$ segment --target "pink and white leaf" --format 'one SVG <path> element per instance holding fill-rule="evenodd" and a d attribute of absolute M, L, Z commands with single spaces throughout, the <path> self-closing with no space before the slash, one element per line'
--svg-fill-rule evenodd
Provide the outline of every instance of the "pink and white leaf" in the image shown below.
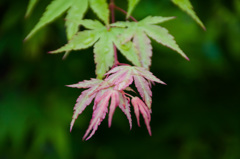
<path fill-rule="evenodd" d="M 140 121 L 139 117 L 140 119 L 139 115 L 140 116 L 139 112 L 141 113 L 144 119 L 145 123 L 146 126 L 150 136 L 152 135 L 151 130 L 150 124 L 151 116 L 151 111 L 142 100 L 137 97 L 132 98 L 132 101 L 131 101 L 134 108 L 134 110 L 137 120 L 139 127 L 140 125 Z"/>
<path fill-rule="evenodd" d="M 142 76 L 150 81 L 160 83 L 166 85 L 166 83 L 162 81 L 152 74 L 151 72 L 144 68 L 140 67 L 134 67 L 139 71 L 137 71 L 139 75 L 141 75 Z"/>
<path fill-rule="evenodd" d="M 97 88 L 95 89 L 93 93 L 96 93 L 100 91 L 108 88 L 112 86 L 112 84 L 105 80 L 103 82 L 99 84 Z"/>
<path fill-rule="evenodd" d="M 123 90 L 132 92 L 136 93 L 131 87 L 127 87 Z"/>
<path fill-rule="evenodd" d="M 137 98 L 135 97 L 136 98 L 132 98 L 131 102 L 133 106 L 135 115 L 137 120 L 138 125 L 140 128 L 140 116 L 139 107 L 137 102 L 138 102 Z"/>
<path fill-rule="evenodd" d="M 106 78 L 105 79 L 94 92 L 94 93 L 99 91 L 110 87 L 114 85 L 114 84 L 117 80 L 122 79 L 121 77 L 126 73 L 128 72 L 124 69 L 126 68 L 123 68 L 119 66 L 117 67 L 116 67 L 112 69 L 104 75 L 111 75 Z"/>
<path fill-rule="evenodd" d="M 125 69 L 125 67 L 119 66 L 117 67 L 115 67 L 107 72 L 105 75 L 109 75 L 120 71 L 124 69 Z"/>
<path fill-rule="evenodd" d="M 114 88 L 114 89 L 119 90 L 123 90 L 129 86 L 131 83 L 132 85 L 133 79 L 132 72 L 133 71 L 129 70 L 127 72 L 123 74 L 123 76 L 114 82 L 115 87 Z"/>
<path fill-rule="evenodd" d="M 104 97 L 101 101 L 96 103 L 95 110 L 93 112 L 92 118 L 90 122 L 90 124 L 84 136 L 83 135 L 83 140 L 87 140 L 91 138 L 94 134 L 100 124 L 105 117 L 107 112 L 108 112 L 108 105 L 111 94 L 109 93 L 105 96 Z M 90 131 L 91 133 L 89 136 Z"/>
<path fill-rule="evenodd" d="M 151 90 L 147 81 L 141 76 L 134 75 L 134 79 L 135 85 L 139 93 L 143 99 L 145 103 L 146 103 L 149 108 L 151 108 L 152 98 L 151 99 L 152 94 Z"/>
<path fill-rule="evenodd" d="M 83 91 L 79 97 L 78 98 L 74 107 L 74 111 L 75 109 L 70 126 L 70 131 L 71 131 L 75 121 L 78 117 L 78 115 L 82 113 L 85 108 L 91 103 L 96 94 L 92 94 L 92 92 L 98 87 L 97 86 L 93 87 L 87 90 Z"/>
<path fill-rule="evenodd" d="M 116 108 L 119 104 L 119 96 L 118 91 L 112 90 L 111 93 L 111 104 L 109 108 L 109 113 L 108 122 L 108 126 L 111 127 L 112 119 L 114 113 Z"/>
<path fill-rule="evenodd" d="M 99 84 L 103 81 L 99 79 L 92 79 L 90 80 L 85 80 L 76 84 L 68 85 L 67 84 L 68 87 L 77 88 L 89 88 L 97 84 Z"/>
<path fill-rule="evenodd" d="M 105 89 L 98 91 L 96 94 L 96 96 L 94 102 L 93 110 L 95 110 L 97 105 L 97 103 L 99 103 L 104 97 L 108 95 L 108 90 L 110 89 Z"/>
<path fill-rule="evenodd" d="M 131 130 L 132 128 L 132 122 L 130 110 L 130 105 L 128 100 L 126 96 L 123 94 L 119 92 L 119 107 L 123 112 L 126 116 L 129 122 L 130 128 Z"/>
<path fill-rule="evenodd" d="M 116 83 L 116 81 L 120 81 L 123 80 L 126 75 L 129 71 L 130 70 L 124 69 L 121 70 L 112 74 L 105 79 L 105 81 L 109 81 L 107 82 L 112 84 L 112 85 Z M 120 67 L 122 66 L 117 66 Z"/>

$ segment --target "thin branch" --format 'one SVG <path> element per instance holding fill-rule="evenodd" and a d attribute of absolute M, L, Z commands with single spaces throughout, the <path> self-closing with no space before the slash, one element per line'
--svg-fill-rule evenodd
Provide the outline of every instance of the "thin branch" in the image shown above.
<path fill-rule="evenodd" d="M 113 44 L 114 52 L 114 61 L 115 59 L 114 64 L 113 66 L 117 66 L 119 63 L 117 54 L 117 50 L 115 44 Z"/>
<path fill-rule="evenodd" d="M 127 15 L 127 12 L 121 8 L 120 8 L 115 5 L 113 7 L 117 10 L 118 10 L 126 15 Z M 138 22 L 133 16 L 130 16 L 130 17 L 133 21 Z"/>
<path fill-rule="evenodd" d="M 114 0 L 111 0 L 110 5 L 109 3 L 109 7 L 111 12 L 111 23 L 114 23 L 115 21 L 115 14 L 114 9 L 115 3 L 114 5 Z"/>
<path fill-rule="evenodd" d="M 109 3 L 109 7 L 111 12 L 111 23 L 114 23 L 115 21 L 115 14 L 114 9 L 115 3 L 114 5 L 114 0 L 111 0 L 110 5 Z M 118 59 L 116 46 L 113 44 L 114 54 L 114 63 L 113 67 L 117 66 L 119 63 Z"/>

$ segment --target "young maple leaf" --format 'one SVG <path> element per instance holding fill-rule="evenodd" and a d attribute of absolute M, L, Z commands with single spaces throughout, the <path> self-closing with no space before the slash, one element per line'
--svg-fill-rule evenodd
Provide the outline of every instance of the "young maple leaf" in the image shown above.
<path fill-rule="evenodd" d="M 87 140 L 92 137 L 92 136 L 95 132 L 102 121 L 105 117 L 107 112 L 108 112 L 108 106 L 111 99 L 111 103 L 109 107 L 109 112 L 108 123 L 109 127 L 111 126 L 112 118 L 115 110 L 117 106 L 124 112 L 127 117 L 129 121 L 130 126 L 130 130 L 132 127 L 132 123 L 130 111 L 130 106 L 129 101 L 124 92 L 122 91 L 116 90 L 110 85 L 109 85 L 97 91 L 94 91 L 103 84 L 105 84 L 103 80 L 96 79 L 92 79 L 90 80 L 86 80 L 72 85 L 68 85 L 68 87 L 79 88 L 88 88 L 87 90 L 83 91 L 79 97 L 78 98 L 74 108 L 74 112 L 70 126 L 70 131 L 71 131 L 75 121 L 77 119 L 78 115 L 82 113 L 83 111 L 92 101 L 95 98 L 94 102 L 92 120 L 91 118 L 90 124 L 83 138 Z"/>
<path fill-rule="evenodd" d="M 150 72 L 144 68 L 140 67 L 130 66 L 117 66 L 112 69 L 108 72 L 106 74 L 107 77 L 103 80 L 96 79 L 86 80 L 72 85 L 68 85 L 69 87 L 80 88 L 88 88 L 87 90 L 83 91 L 77 100 L 74 110 L 73 118 L 71 124 L 70 130 L 72 130 L 73 125 L 78 116 L 92 101 L 94 98 L 94 102 L 92 118 L 89 126 L 84 136 L 83 135 L 83 140 L 87 140 L 91 138 L 106 115 L 109 111 L 108 122 L 108 126 L 111 127 L 112 118 L 116 108 L 119 107 L 124 113 L 129 121 L 130 129 L 132 128 L 132 121 L 130 111 L 130 101 L 129 97 L 132 97 L 131 101 L 138 121 L 138 125 L 140 125 L 139 118 L 139 112 L 142 114 L 149 133 L 151 136 L 150 123 L 150 117 L 152 98 L 151 100 L 152 93 L 150 87 L 151 87 L 151 83 L 156 82 L 163 84 L 166 84 L 156 77 Z M 137 97 L 133 97 L 130 95 L 124 92 L 126 90 L 133 91 L 129 86 L 134 82 L 139 93 L 143 99 L 143 101 Z"/>
<path fill-rule="evenodd" d="M 85 108 L 90 104 L 96 95 L 96 93 L 93 94 L 94 90 L 98 88 L 102 81 L 103 80 L 96 79 L 92 79 L 90 80 L 86 80 L 82 82 L 76 83 L 78 84 L 68 85 L 68 87 L 79 88 L 90 88 L 87 90 L 83 91 L 79 97 L 78 98 L 74 107 L 74 112 L 71 123 L 70 130 L 71 131 L 75 121 L 77 119 L 78 115 L 82 113 Z"/>
<path fill-rule="evenodd" d="M 150 116 L 151 112 L 151 108 L 150 110 L 143 101 L 137 97 L 133 97 L 135 98 L 132 98 L 131 102 L 133 106 L 134 110 L 137 120 L 138 125 L 140 128 L 140 113 L 141 113 L 144 119 L 146 127 L 147 127 L 150 137 L 152 135 L 150 126 L 151 114 Z"/>
<path fill-rule="evenodd" d="M 151 100 L 152 93 L 150 87 L 151 89 L 151 82 L 155 82 L 163 84 L 165 84 L 165 83 L 156 77 L 150 72 L 144 68 L 140 67 L 132 66 L 119 66 L 114 68 L 107 73 L 106 74 L 107 76 L 103 83 L 106 83 L 102 85 L 96 90 L 104 88 L 109 85 L 114 86 L 114 89 L 119 90 L 123 90 L 125 89 L 134 82 L 137 89 L 139 93 L 149 108 L 151 108 L 152 98 Z"/>

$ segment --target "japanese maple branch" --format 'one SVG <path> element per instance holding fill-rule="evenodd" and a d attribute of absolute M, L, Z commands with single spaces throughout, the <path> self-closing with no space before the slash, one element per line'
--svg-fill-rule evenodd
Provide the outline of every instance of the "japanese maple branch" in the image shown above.
<path fill-rule="evenodd" d="M 109 5 L 110 10 L 111 14 L 111 23 L 114 23 L 115 21 L 115 14 L 114 9 L 115 3 L 114 5 L 114 0 L 111 0 L 110 4 Z M 115 44 L 113 44 L 114 52 L 114 63 L 113 67 L 117 66 L 119 63 L 117 54 L 117 50 Z"/>
<path fill-rule="evenodd" d="M 113 7 L 117 10 L 118 10 L 126 15 L 127 15 L 127 12 L 121 8 L 117 7 L 119 6 L 114 5 Z M 138 22 L 133 16 L 128 17 L 131 18 L 133 21 Z"/>

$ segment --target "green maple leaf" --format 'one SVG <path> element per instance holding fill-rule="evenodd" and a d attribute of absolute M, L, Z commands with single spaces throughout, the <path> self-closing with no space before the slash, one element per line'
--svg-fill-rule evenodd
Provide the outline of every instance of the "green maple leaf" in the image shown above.
<path fill-rule="evenodd" d="M 43 14 L 39 21 L 27 36 L 25 40 L 30 38 L 32 36 L 40 29 L 46 25 L 52 22 L 61 15 L 67 11 L 66 22 L 66 26 L 67 38 L 70 39 L 78 32 L 78 28 L 81 23 L 80 22 L 83 18 L 84 15 L 87 10 L 89 4 L 92 9 L 103 22 L 107 25 L 109 25 L 109 11 L 108 7 L 107 0 L 53 0 L 47 7 L 45 12 Z M 29 6 L 29 10 L 27 13 L 31 11 L 35 3 L 35 1 L 31 0 Z"/>
<path fill-rule="evenodd" d="M 94 51 L 93 49 L 95 59 L 96 67 L 96 73 L 98 77 L 98 78 L 102 78 L 104 75 L 114 63 L 114 44 L 123 55 L 136 66 L 140 66 L 139 57 L 137 53 L 138 53 L 133 44 L 131 41 L 121 44 L 119 40 L 119 35 L 126 29 L 124 28 L 109 28 L 109 29 L 98 21 L 94 20 L 83 20 L 82 19 L 81 24 L 86 28 L 91 30 L 87 30 L 79 32 L 64 46 L 56 50 L 51 52 L 52 53 L 68 52 L 72 50 L 80 50 L 85 49 L 94 45 Z"/>
<path fill-rule="evenodd" d="M 28 17 L 31 13 L 36 4 L 37 4 L 38 0 L 30 0 L 29 2 L 25 16 L 26 17 Z"/>
<path fill-rule="evenodd" d="M 205 31 L 205 27 L 194 11 L 193 8 L 193 7 L 190 2 L 189 0 L 172 0 L 172 2 L 178 6 L 184 11 L 190 15 Z"/>
<path fill-rule="evenodd" d="M 140 0 L 128 0 L 128 7 L 127 14 L 127 18 L 129 18 L 129 17 L 137 4 L 138 4 Z"/>
<path fill-rule="evenodd" d="M 149 38 L 150 37 L 163 45 L 168 47 L 177 52 L 185 58 L 188 59 L 186 55 L 184 53 L 179 47 L 176 43 L 173 36 L 172 35 L 168 33 L 168 30 L 160 26 L 154 24 L 156 24 L 161 23 L 170 20 L 174 18 L 175 17 L 162 17 L 158 16 L 152 17 L 150 16 L 138 22 L 117 22 L 110 25 L 117 27 L 127 27 L 127 29 L 122 35 L 121 40 L 122 44 L 123 44 L 129 41 L 133 38 L 133 43 L 138 52 L 139 57 L 141 64 L 142 67 L 149 69 L 149 67 L 151 63 L 152 49 L 151 42 Z"/>

